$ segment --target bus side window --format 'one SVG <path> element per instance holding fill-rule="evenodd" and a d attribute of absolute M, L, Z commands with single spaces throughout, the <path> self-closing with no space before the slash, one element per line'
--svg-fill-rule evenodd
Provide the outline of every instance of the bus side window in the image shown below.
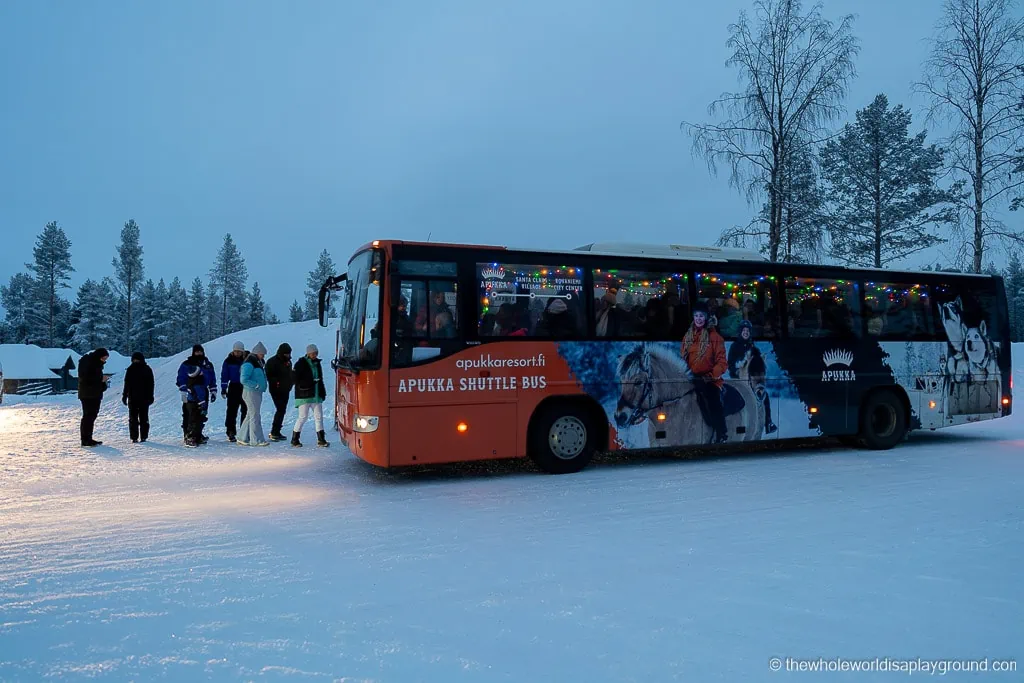
<path fill-rule="evenodd" d="M 430 298 L 428 312 L 429 336 L 434 339 L 451 339 L 459 337 L 457 282 L 430 281 L 429 286 Z"/>
<path fill-rule="evenodd" d="M 457 350 L 459 336 L 457 284 L 454 280 L 402 280 L 400 288 L 400 300 L 398 309 L 394 315 L 394 327 L 395 333 L 393 361 L 397 366 L 438 357 Z"/>
<path fill-rule="evenodd" d="M 867 332 L 870 337 L 906 340 L 922 340 L 934 338 L 929 299 L 929 286 L 919 284 L 881 282 L 868 281 L 864 285 L 863 315 L 867 322 Z"/>
<path fill-rule="evenodd" d="M 793 338 L 851 338 L 861 336 L 861 313 L 858 298 L 858 284 L 848 280 L 831 280 L 802 277 L 790 277 L 785 279 L 785 301 L 788 311 L 788 335 Z"/>
<path fill-rule="evenodd" d="M 528 338 L 532 337 L 561 339 L 582 337 L 585 322 L 585 303 L 582 298 L 583 268 L 570 266 L 515 264 L 494 262 L 476 264 L 478 295 L 478 334 L 485 338 Z"/>
<path fill-rule="evenodd" d="M 775 277 L 755 274 L 697 273 L 697 298 L 708 306 L 709 314 L 719 333 L 727 340 L 739 339 L 742 327 L 749 327 L 753 339 L 771 339 L 778 335 L 778 308 L 775 301 Z"/>
<path fill-rule="evenodd" d="M 615 338 L 645 338 L 649 340 L 680 340 L 685 334 L 690 322 L 690 312 L 687 274 L 640 271 L 607 270 L 595 269 L 593 273 L 594 283 L 594 333 L 596 337 Z"/>

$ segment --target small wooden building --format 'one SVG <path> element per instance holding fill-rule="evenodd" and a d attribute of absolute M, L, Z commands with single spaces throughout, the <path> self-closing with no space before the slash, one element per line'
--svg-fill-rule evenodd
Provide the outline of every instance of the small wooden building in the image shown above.
<path fill-rule="evenodd" d="M 22 344 L 0 344 L 0 375 L 2 373 L 3 393 L 23 395 L 52 395 L 77 390 L 76 373 L 78 354 L 66 349 L 44 349 L 34 345 Z"/>

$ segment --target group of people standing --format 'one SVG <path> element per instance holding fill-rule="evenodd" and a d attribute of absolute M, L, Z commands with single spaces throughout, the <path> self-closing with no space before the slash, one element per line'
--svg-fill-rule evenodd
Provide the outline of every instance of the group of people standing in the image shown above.
<path fill-rule="evenodd" d="M 221 366 L 219 394 L 226 402 L 225 428 L 228 441 L 246 446 L 268 446 L 270 441 L 287 441 L 281 432 L 293 388 L 298 416 L 292 431 L 290 444 L 301 448 L 300 433 L 311 412 L 315 423 L 318 446 L 328 447 L 323 422 L 323 403 L 327 397 L 317 345 L 308 345 L 304 356 L 292 363 L 290 344 L 281 344 L 273 357 L 266 359 L 267 349 L 260 341 L 249 352 L 241 341 L 237 341 Z M 182 431 L 186 447 L 197 447 L 210 441 L 202 432 L 208 419 L 209 405 L 218 399 L 217 374 L 202 345 L 196 344 L 177 370 L 176 383 L 182 402 Z M 146 442 L 150 432 L 149 407 L 154 403 L 155 385 L 153 371 L 141 353 L 135 352 L 125 374 L 122 402 L 129 408 L 129 436 L 133 443 Z M 79 398 L 82 404 L 81 442 L 86 448 L 101 445 L 93 436 L 93 429 L 107 385 L 102 368 L 109 356 L 108 350 L 100 348 L 82 357 L 79 366 Z M 264 394 L 269 392 L 275 407 L 275 411 L 268 441 L 262 427 L 261 408 Z"/>

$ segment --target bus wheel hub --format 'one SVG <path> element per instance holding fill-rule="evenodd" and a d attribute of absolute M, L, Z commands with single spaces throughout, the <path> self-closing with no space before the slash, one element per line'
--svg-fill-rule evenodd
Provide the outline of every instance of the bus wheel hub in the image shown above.
<path fill-rule="evenodd" d="M 548 440 L 550 448 L 553 454 L 562 459 L 571 459 L 577 457 L 584 449 L 587 438 L 586 426 L 578 418 L 571 416 L 563 416 L 556 420 L 552 425 L 549 431 Z"/>

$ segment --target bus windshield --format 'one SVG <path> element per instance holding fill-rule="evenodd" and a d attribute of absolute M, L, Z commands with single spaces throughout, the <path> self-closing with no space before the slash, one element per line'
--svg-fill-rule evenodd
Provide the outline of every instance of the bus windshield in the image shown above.
<path fill-rule="evenodd" d="M 347 291 L 343 308 L 345 313 L 341 318 L 339 359 L 351 366 L 377 367 L 380 361 L 381 303 L 381 251 L 375 249 L 361 252 L 349 263 Z"/>

